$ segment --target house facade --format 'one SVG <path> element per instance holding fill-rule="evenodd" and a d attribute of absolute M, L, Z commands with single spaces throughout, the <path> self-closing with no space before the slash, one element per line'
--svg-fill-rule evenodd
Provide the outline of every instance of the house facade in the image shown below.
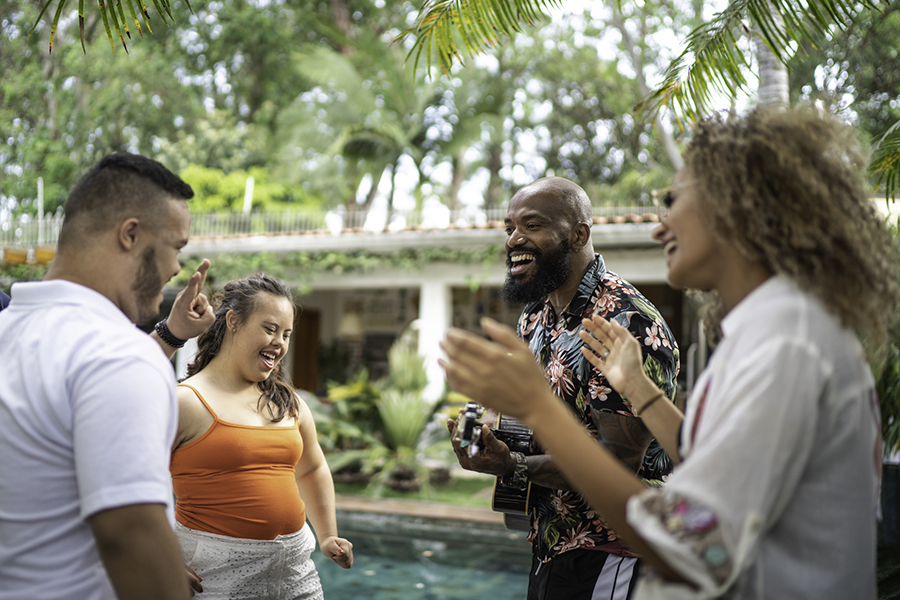
<path fill-rule="evenodd" d="M 302 252 L 364 253 L 381 256 L 415 249 L 430 258 L 415 265 L 397 264 L 350 272 L 334 270 L 311 274 L 287 268 L 285 278 L 290 287 L 304 291 L 295 298 L 302 310 L 298 316 L 287 362 L 289 374 L 297 387 L 323 395 L 328 382 L 347 377 L 360 367 L 366 367 L 373 379 L 387 373 L 387 350 L 403 333 L 414 336 L 420 354 L 424 357 L 429 380 L 426 396 L 436 400 L 444 391 L 444 376 L 438 364 L 440 341 L 450 326 L 478 332 L 480 317 L 488 316 L 514 326 L 522 307 L 506 305 L 499 297 L 506 276 L 505 229 L 501 221 L 488 221 L 472 226 L 370 232 L 359 228 L 325 232 L 267 232 L 226 235 L 193 234 L 183 254 L 211 259 L 215 271 L 217 255 L 265 252 L 274 255 Z M 683 391 L 700 367 L 705 354 L 695 312 L 685 295 L 666 286 L 666 266 L 661 247 L 650 237 L 657 220 L 655 214 L 632 214 L 613 217 L 595 217 L 592 232 L 593 249 L 604 256 L 608 268 L 631 282 L 659 308 L 682 348 Z M 176 357 L 177 368 L 182 374 L 194 351 L 189 344 Z M 464 251 L 480 251 L 478 261 L 459 260 Z"/>

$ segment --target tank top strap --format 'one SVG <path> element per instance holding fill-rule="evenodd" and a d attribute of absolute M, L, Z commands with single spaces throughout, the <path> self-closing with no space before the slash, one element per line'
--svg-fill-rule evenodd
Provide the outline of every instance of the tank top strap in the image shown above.
<path fill-rule="evenodd" d="M 179 387 L 184 387 L 192 390 L 197 397 L 214 418 L 214 421 L 218 422 L 219 419 L 216 413 L 210 406 L 199 391 L 191 385 L 183 383 L 181 383 L 176 386 Z"/>

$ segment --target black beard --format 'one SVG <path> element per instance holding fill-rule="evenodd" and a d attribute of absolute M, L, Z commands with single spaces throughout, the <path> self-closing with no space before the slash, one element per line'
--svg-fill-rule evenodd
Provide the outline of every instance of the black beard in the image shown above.
<path fill-rule="evenodd" d="M 137 324 L 142 325 L 149 324 L 158 316 L 159 306 L 155 304 L 155 300 L 163 286 L 162 278 L 156 265 L 154 248 L 149 247 L 142 253 L 141 260 L 132 288 L 136 296 L 139 312 Z"/>
<path fill-rule="evenodd" d="M 535 271 L 531 277 L 523 281 L 519 281 L 508 272 L 504 286 L 501 291 L 501 299 L 510 304 L 529 304 L 546 298 L 549 294 L 563 285 L 569 274 L 571 262 L 570 246 L 568 240 L 563 239 L 555 249 L 545 254 L 540 253 L 534 250 L 528 250 L 535 255 Z M 508 253 L 507 260 L 507 266 L 511 268 L 512 262 Z"/>

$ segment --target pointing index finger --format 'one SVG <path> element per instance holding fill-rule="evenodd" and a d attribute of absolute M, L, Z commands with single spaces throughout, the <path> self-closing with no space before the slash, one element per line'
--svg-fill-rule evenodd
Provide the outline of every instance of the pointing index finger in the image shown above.
<path fill-rule="evenodd" d="M 204 287 L 208 271 L 210 267 L 210 261 L 207 259 L 203 259 L 196 272 L 192 275 L 188 285 L 188 293 L 191 298 L 197 298 Z"/>
<path fill-rule="evenodd" d="M 203 289 L 211 263 L 208 259 L 204 259 L 198 267 L 197 272 L 200 276 L 198 291 Z"/>

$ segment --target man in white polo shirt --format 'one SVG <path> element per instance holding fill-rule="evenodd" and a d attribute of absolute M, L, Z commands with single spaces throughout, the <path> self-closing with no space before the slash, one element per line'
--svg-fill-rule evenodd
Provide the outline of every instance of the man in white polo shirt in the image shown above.
<path fill-rule="evenodd" d="M 107 156 L 78 182 L 67 200 L 57 254 L 43 282 L 14 284 L 11 304 L 0 315 L 0 600 L 162 600 L 191 598 L 188 580 L 172 526 L 172 491 L 168 467 L 177 418 L 173 370 L 160 346 L 171 354 L 175 349 L 156 341 L 134 326 L 155 320 L 165 283 L 180 270 L 177 253 L 188 241 L 190 217 L 186 201 L 194 195 L 189 186 L 157 162 L 127 153 Z M 177 308 L 157 336 L 172 343 L 201 333 L 215 317 L 200 291 L 209 263 L 205 263 L 176 301 Z"/>

